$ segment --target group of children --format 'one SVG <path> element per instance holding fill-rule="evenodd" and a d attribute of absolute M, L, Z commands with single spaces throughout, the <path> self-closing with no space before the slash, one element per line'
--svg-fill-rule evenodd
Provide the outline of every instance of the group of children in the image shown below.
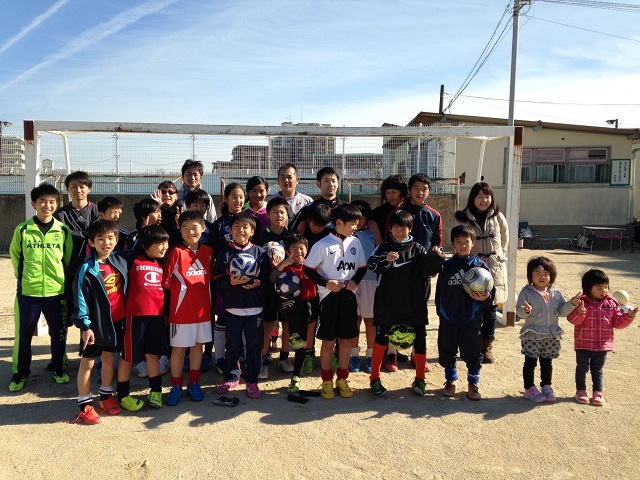
<path fill-rule="evenodd" d="M 186 210 L 176 209 L 162 228 L 161 194 L 135 204 L 136 232 L 128 234 L 118 227 L 123 205 L 111 196 L 96 207 L 86 199 L 92 184 L 86 172 L 74 172 L 64 182 L 73 201 L 58 210 L 59 191 L 43 183 L 30 192 L 36 215 L 16 228 L 11 245 L 11 256 L 18 283 L 16 302 L 16 335 L 10 391 L 21 391 L 30 372 L 31 338 L 41 312 L 46 316 L 51 338 L 51 370 L 56 383 L 70 382 L 66 370 L 66 329 L 71 322 L 80 329 L 80 367 L 77 375 L 79 419 L 90 425 L 101 422 L 91 397 L 90 378 L 96 359 L 101 358 L 100 413 L 114 414 L 142 409 L 144 402 L 130 395 L 129 380 L 133 366 L 144 360 L 150 391 L 146 403 L 155 409 L 163 406 L 162 375 L 170 366 L 172 387 L 163 402 L 175 407 L 184 393 L 183 369 L 188 369 L 186 391 L 193 402 L 204 400 L 199 374 L 214 361 L 224 380 L 214 390 L 221 395 L 238 387 L 242 378 L 249 398 L 260 398 L 259 380 L 267 379 L 274 324 L 282 323 L 282 345 L 278 366 L 291 375 L 289 394 L 300 394 L 302 375 L 313 372 L 316 339 L 320 340 L 321 397 L 352 397 L 348 373 L 361 370 L 358 342 L 361 320 L 365 323 L 367 346 L 365 364 L 374 396 L 385 394 L 380 375 L 392 328 L 403 325 L 413 332 L 414 392 L 426 395 L 425 373 L 430 369 L 426 354 L 427 303 L 432 277 L 438 275 L 434 304 L 440 320 L 438 332 L 439 363 L 445 370 L 444 396 L 455 396 L 457 385 L 456 361 L 458 353 L 467 366 L 467 397 L 480 400 L 479 384 L 482 359 L 482 309 L 490 305 L 495 291 L 467 294 L 462 287 L 462 276 L 473 267 L 488 268 L 484 262 L 470 253 L 477 235 L 468 225 L 457 225 L 450 231 L 454 255 L 447 260 L 442 250 L 442 223 L 439 213 L 426 205 L 431 180 L 421 173 L 409 179 L 407 205 L 390 211 L 383 233 L 373 220 L 370 206 L 365 202 L 344 203 L 337 198 L 339 176 L 330 166 L 319 170 L 315 179 L 321 195 L 316 201 L 296 191 L 299 178 L 294 164 L 285 164 L 278 170 L 279 193 L 267 201 L 269 186 L 265 178 L 251 177 L 245 187 L 233 182 L 224 188 L 221 216 L 216 218 L 210 196 L 188 177 L 182 190 Z M 613 345 L 613 328 L 625 328 L 635 317 L 637 308 L 624 314 L 615 300 L 607 295 L 608 279 L 601 270 L 588 271 L 583 280 L 583 294 L 566 301 L 553 285 L 557 274 L 553 263 L 543 256 L 530 260 L 527 270 L 529 284 L 518 296 L 517 315 L 526 321 L 521 333 L 525 397 L 535 401 L 555 400 L 551 386 L 551 360 L 558 357 L 561 331 L 557 316 L 567 316 L 576 327 L 576 399 L 587 404 L 585 377 L 590 368 L 594 385 L 593 404 L 602 405 L 602 366 Z M 293 298 L 278 298 L 272 285 L 282 272 L 294 272 L 301 280 L 301 293 Z M 237 276 L 231 267 L 250 255 L 258 265 L 255 276 Z M 286 257 L 269 253 L 262 247 L 271 241 L 283 245 Z M 534 386 L 534 370 L 540 358 L 542 393 Z M 201 167 L 192 161 L 187 167 L 202 175 Z M 120 354 L 116 373 L 113 361 Z M 294 350 L 293 366 L 287 359 Z"/>

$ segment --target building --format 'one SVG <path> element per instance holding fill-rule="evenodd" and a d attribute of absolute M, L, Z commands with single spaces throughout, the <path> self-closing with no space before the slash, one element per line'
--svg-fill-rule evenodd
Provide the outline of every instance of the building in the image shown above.
<path fill-rule="evenodd" d="M 25 166 L 25 142 L 23 138 L 3 135 L 1 138 L 0 174 L 10 175 L 13 174 L 23 174 Z"/>

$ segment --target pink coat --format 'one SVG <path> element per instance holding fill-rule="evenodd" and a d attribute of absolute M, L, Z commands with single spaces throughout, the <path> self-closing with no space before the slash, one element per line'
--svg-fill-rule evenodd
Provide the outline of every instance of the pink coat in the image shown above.
<path fill-rule="evenodd" d="M 630 325 L 633 320 L 628 314 L 621 311 L 619 303 L 613 297 L 607 296 L 599 303 L 592 300 L 585 294 L 581 298 L 584 302 L 586 313 L 580 315 L 577 308 L 567 316 L 569 322 L 575 326 L 574 335 L 574 349 L 577 350 L 581 349 L 595 351 L 612 351 L 614 344 L 614 329 L 621 329 Z"/>

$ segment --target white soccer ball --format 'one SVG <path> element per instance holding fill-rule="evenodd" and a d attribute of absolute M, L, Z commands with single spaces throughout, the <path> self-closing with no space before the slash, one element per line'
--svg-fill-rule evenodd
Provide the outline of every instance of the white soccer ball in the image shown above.
<path fill-rule="evenodd" d="M 288 300 L 294 299 L 300 295 L 302 290 L 302 281 L 299 276 L 292 272 L 286 271 L 279 275 L 274 283 L 274 285 L 277 295 L 282 298 Z"/>
<path fill-rule="evenodd" d="M 270 260 L 272 265 L 276 265 L 280 263 L 285 257 L 285 250 L 283 246 L 279 243 L 274 241 L 271 241 L 266 243 L 263 247 Z"/>
<path fill-rule="evenodd" d="M 628 305 L 630 302 L 630 298 L 629 293 L 623 290 L 618 290 L 614 292 L 613 291 L 612 295 L 619 303 L 621 305 Z"/>
<path fill-rule="evenodd" d="M 463 275 L 463 289 L 469 294 L 476 293 L 474 294 L 485 295 L 493 289 L 494 284 L 492 276 L 490 272 L 484 268 L 477 267 L 473 267 Z"/>
<path fill-rule="evenodd" d="M 234 256 L 229 263 L 229 275 L 238 280 L 238 279 L 244 278 L 250 280 L 256 277 L 259 272 L 259 266 L 257 261 L 252 255 L 242 252 Z"/>

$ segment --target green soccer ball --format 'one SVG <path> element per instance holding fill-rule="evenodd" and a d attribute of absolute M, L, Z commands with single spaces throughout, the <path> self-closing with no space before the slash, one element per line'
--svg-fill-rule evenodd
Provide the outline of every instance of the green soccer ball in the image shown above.
<path fill-rule="evenodd" d="M 412 326 L 408 325 L 393 325 L 390 329 L 388 336 L 390 343 L 398 349 L 407 349 L 412 346 L 415 341 L 416 335 L 414 330 Z"/>

